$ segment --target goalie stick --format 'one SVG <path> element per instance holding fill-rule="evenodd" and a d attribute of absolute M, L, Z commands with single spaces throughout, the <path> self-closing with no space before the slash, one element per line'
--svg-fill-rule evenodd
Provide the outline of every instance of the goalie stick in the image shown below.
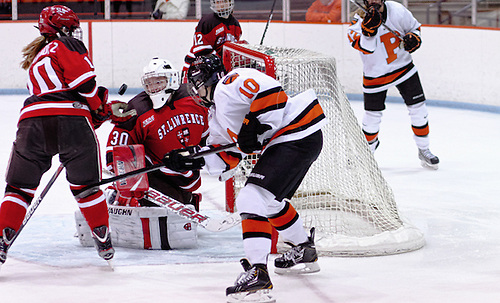
<path fill-rule="evenodd" d="M 139 169 L 123 174 L 112 177 L 111 178 L 103 179 L 99 182 L 94 183 L 89 185 L 82 189 L 82 191 L 78 196 L 85 196 L 89 194 L 89 192 L 93 190 L 93 188 L 98 186 L 113 182 L 141 174 L 147 173 L 158 170 L 166 166 L 165 164 L 161 163 Z M 208 155 L 224 151 L 237 146 L 236 142 L 224 145 L 216 146 L 208 146 L 204 147 L 198 152 L 191 154 L 187 151 L 185 152 L 184 156 L 193 159 L 199 158 Z"/>
<path fill-rule="evenodd" d="M 385 24 L 385 22 L 382 22 L 382 26 L 383 26 L 389 31 L 392 33 L 398 38 L 402 41 L 403 41 L 403 37 L 397 32 L 392 29 Z M 368 13 L 367 9 L 358 3 L 357 2 L 356 0 L 350 0 L 351 4 L 352 3 L 362 10 L 366 13 Z"/>
<path fill-rule="evenodd" d="M 176 214 L 198 224 L 207 230 L 213 232 L 217 232 L 224 231 L 235 226 L 241 222 L 241 218 L 237 212 L 221 219 L 212 218 L 188 207 L 184 204 L 152 188 L 150 188 L 146 193 L 145 199 L 161 207 L 163 207 Z"/>

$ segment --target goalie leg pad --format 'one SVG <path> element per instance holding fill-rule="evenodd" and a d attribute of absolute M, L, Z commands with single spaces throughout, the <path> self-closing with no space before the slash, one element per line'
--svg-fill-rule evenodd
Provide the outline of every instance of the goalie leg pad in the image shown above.
<path fill-rule="evenodd" d="M 112 242 L 115 247 L 122 247 L 142 249 L 155 249 L 162 250 L 192 248 L 197 247 L 197 224 L 184 218 L 170 212 L 166 209 L 155 207 L 135 207 L 108 205 L 109 215 L 109 220 Z M 78 237 L 82 246 L 93 246 L 93 241 L 90 230 L 86 222 L 81 213 L 77 210 L 75 217 Z"/>

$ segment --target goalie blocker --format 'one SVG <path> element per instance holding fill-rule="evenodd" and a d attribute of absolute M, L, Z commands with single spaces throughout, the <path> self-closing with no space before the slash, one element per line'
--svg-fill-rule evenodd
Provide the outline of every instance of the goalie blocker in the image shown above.
<path fill-rule="evenodd" d="M 134 207 L 126 206 L 108 205 L 109 220 L 112 242 L 115 247 L 121 247 L 141 249 L 147 249 L 164 250 L 193 248 L 197 246 L 197 224 L 172 212 L 167 209 L 158 207 Z M 75 216 L 77 235 L 82 246 L 93 246 L 94 242 L 91 235 L 90 229 L 87 224 L 80 211 L 76 211 Z M 188 207 L 194 207 L 190 205 L 185 205 Z"/>

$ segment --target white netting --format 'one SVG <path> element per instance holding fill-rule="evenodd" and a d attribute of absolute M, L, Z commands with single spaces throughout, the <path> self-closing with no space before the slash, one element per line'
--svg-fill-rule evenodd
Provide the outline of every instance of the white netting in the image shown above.
<path fill-rule="evenodd" d="M 316 244 L 320 252 L 331 255 L 348 256 L 384 255 L 415 250 L 421 248 L 425 243 L 422 233 L 400 217 L 392 190 L 384 179 L 368 145 L 341 85 L 337 77 L 335 59 L 330 57 L 307 50 L 262 46 L 228 44 L 224 50 L 224 62 L 226 68 L 245 67 L 256 68 L 279 80 L 288 96 L 293 96 L 310 88 L 314 89 L 329 122 L 323 129 L 324 137 L 324 146 L 319 158 L 313 165 L 293 198 L 292 203 L 303 219 L 306 227 L 316 226 Z M 234 196 L 243 185 L 252 164 L 252 159 L 240 163 L 240 170 L 234 181 Z"/>

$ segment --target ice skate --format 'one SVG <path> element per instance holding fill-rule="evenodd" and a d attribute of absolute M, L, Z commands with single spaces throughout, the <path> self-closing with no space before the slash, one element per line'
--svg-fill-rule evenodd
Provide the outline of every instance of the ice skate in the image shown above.
<path fill-rule="evenodd" d="M 254 302 L 269 303 L 276 302 L 271 293 L 273 286 L 268 273 L 267 266 L 264 264 L 255 264 L 252 266 L 247 259 L 241 259 L 240 262 L 246 272 L 241 273 L 237 279 L 234 286 L 231 286 L 226 289 L 227 303 L 243 302 Z"/>
<path fill-rule="evenodd" d="M 0 267 L 6 261 L 7 253 L 8 250 L 16 233 L 12 228 L 6 227 L 4 229 L 0 238 Z"/>
<path fill-rule="evenodd" d="M 315 228 L 313 227 L 310 232 L 312 234 L 308 237 L 308 241 L 298 245 L 294 245 L 291 243 L 285 242 L 289 245 L 293 247 L 279 257 L 275 259 L 275 273 L 280 274 L 299 274 L 312 273 L 320 271 L 320 268 L 318 264 L 318 257 L 314 242 Z"/>
<path fill-rule="evenodd" d="M 111 236 L 109 232 L 109 228 L 104 225 L 97 227 L 92 230 L 92 235 L 94 239 L 95 245 L 96 248 L 100 257 L 107 261 L 112 266 L 110 262 L 114 255 L 115 250 L 114 249 L 111 242 Z"/>
<path fill-rule="evenodd" d="M 419 151 L 418 156 L 421 161 L 421 163 L 422 167 L 426 168 L 430 168 L 436 170 L 438 169 L 439 159 L 438 157 L 431 153 L 429 149 L 419 149 Z"/>

